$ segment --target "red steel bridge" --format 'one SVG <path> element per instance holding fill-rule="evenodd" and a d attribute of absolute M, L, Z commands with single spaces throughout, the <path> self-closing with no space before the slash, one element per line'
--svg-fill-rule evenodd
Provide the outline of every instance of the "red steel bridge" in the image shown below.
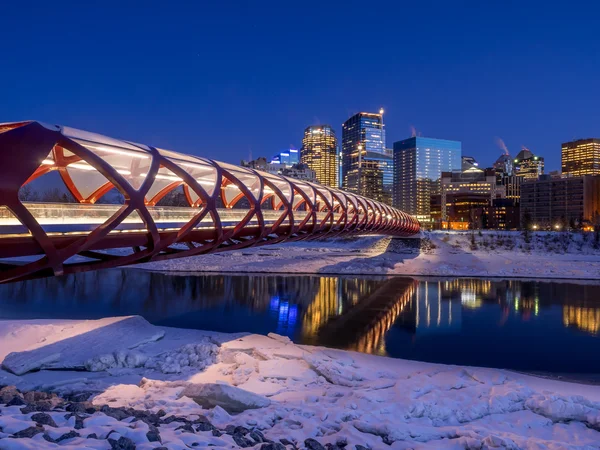
<path fill-rule="evenodd" d="M 144 262 L 191 256 L 295 240 L 321 238 L 327 236 L 375 233 L 404 237 L 418 233 L 420 228 L 417 220 L 405 213 L 382 203 L 340 190 L 206 159 L 112 138 L 67 127 L 28 121 L 0 124 L 0 282 L 4 282 L 120 266 Z M 62 184 L 64 202 L 41 202 L 27 200 L 27 194 L 32 185 L 52 175 Z M 185 196 L 187 207 L 158 206 L 159 202 L 176 189 Z M 116 194 L 120 201 L 104 204 L 110 193 Z"/>

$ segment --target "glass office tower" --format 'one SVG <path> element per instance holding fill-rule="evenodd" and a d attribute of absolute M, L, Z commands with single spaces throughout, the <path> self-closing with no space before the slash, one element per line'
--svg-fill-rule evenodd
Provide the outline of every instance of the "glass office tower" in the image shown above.
<path fill-rule="evenodd" d="M 358 113 L 348 119 L 342 126 L 342 186 L 347 190 L 373 199 L 391 204 L 393 179 L 393 158 L 391 150 L 385 149 L 385 132 L 383 120 L 383 110 L 379 113 L 368 113 L 364 112 Z"/>
<path fill-rule="evenodd" d="M 317 181 L 321 184 L 334 188 L 338 188 L 338 171 L 337 148 L 337 141 L 334 130 L 328 125 L 320 125 L 316 126 L 310 126 L 305 129 L 300 154 L 300 158 L 302 163 L 307 165 L 311 169 L 315 171 Z"/>
<path fill-rule="evenodd" d="M 299 163 L 299 150 L 292 148 L 281 152 L 273 157 L 270 164 L 282 164 L 287 166 L 291 166 Z"/>
<path fill-rule="evenodd" d="M 431 211 L 430 204 L 431 196 L 440 193 L 440 181 L 442 172 L 461 171 L 461 142 L 448 140 L 419 137 L 415 136 L 401 141 L 395 142 L 393 146 L 394 172 L 393 202 L 394 206 L 414 216 L 423 223 L 431 221 Z"/>

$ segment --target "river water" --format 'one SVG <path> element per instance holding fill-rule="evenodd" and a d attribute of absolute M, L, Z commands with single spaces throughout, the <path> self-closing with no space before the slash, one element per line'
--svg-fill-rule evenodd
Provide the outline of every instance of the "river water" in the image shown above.
<path fill-rule="evenodd" d="M 157 325 L 229 332 L 245 331 L 264 334 L 272 332 L 288 336 L 298 343 L 317 344 L 400 358 L 453 364 L 470 365 L 559 374 L 600 374 L 600 282 L 531 281 L 488 279 L 293 275 L 236 275 L 228 274 L 192 275 L 164 274 L 131 269 L 117 269 L 0 285 L 0 319 L 32 319 L 36 318 L 89 319 L 121 315 L 140 315 Z"/>

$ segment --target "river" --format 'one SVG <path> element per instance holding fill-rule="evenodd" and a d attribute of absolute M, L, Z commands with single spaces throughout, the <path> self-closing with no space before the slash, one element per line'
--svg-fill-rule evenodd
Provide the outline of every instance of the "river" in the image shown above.
<path fill-rule="evenodd" d="M 288 336 L 298 343 L 323 345 L 394 357 L 442 363 L 504 368 L 523 371 L 559 374 L 600 374 L 600 282 L 537 281 L 488 279 L 294 275 L 176 274 L 156 273 L 133 269 L 116 269 L 0 285 L 0 319 L 23 319 L 46 318 L 77 319 L 125 315 L 140 315 L 157 325 L 229 332 L 277 333 Z"/>

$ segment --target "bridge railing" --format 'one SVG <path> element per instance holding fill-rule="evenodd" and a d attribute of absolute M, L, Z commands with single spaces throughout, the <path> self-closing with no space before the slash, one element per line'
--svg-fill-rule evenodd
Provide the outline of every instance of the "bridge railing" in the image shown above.
<path fill-rule="evenodd" d="M 66 127 L 47 125 L 36 122 L 0 124 L 0 258 L 29 257 L 34 261 L 23 265 L 6 261 L 1 265 L 0 281 L 52 274 L 57 274 L 221 251 L 291 240 L 308 239 L 342 234 L 379 233 L 407 237 L 419 231 L 419 224 L 414 218 L 385 204 L 337 189 L 244 168 L 225 163 L 107 137 Z M 57 175 L 64 187 L 61 204 L 31 201 L 31 185 Z M 174 194 L 180 195 L 178 201 L 188 207 L 162 206 Z M 116 192 L 117 200 L 110 205 L 99 205 Z"/>

